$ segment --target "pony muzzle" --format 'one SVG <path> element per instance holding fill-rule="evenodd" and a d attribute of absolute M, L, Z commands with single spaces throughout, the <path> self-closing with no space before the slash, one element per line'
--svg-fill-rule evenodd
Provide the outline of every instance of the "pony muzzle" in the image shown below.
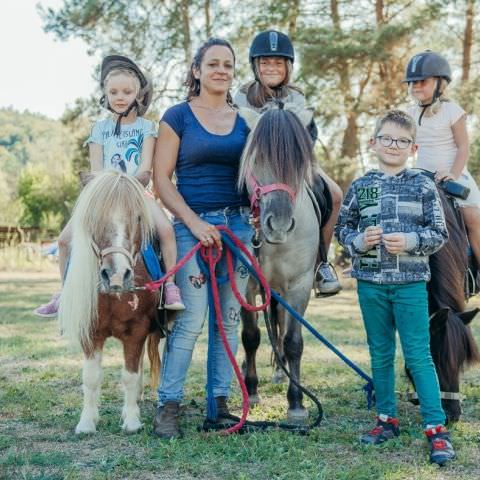
<path fill-rule="evenodd" d="M 114 270 L 104 266 L 100 270 L 101 290 L 107 293 L 118 293 L 124 291 L 129 291 L 133 289 L 133 271 L 130 267 L 126 267 Z"/>

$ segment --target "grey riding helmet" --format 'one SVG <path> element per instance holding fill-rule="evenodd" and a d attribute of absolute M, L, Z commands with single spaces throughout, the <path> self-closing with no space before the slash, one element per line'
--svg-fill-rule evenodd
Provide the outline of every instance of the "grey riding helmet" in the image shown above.
<path fill-rule="evenodd" d="M 447 60 L 441 55 L 435 52 L 427 50 L 412 57 L 408 63 L 405 75 L 404 83 L 408 83 L 425 79 L 431 77 L 443 78 L 450 83 L 452 75 L 450 66 Z"/>
<path fill-rule="evenodd" d="M 127 57 L 119 55 L 109 55 L 103 59 L 101 67 L 101 74 L 100 85 L 103 91 L 104 86 L 104 82 L 109 72 L 116 69 L 124 69 L 132 71 L 136 75 L 140 82 L 140 89 L 135 104 L 138 114 L 141 116 L 145 114 L 151 102 L 153 94 L 153 89 L 149 75 L 143 72 L 132 60 Z M 103 96 L 101 100 L 102 106 L 108 107 L 105 96 Z"/>
<path fill-rule="evenodd" d="M 288 36 L 280 32 L 273 30 L 270 30 L 259 33 L 254 39 L 250 47 L 249 56 L 250 63 L 253 63 L 254 59 L 260 57 L 284 57 L 294 62 L 294 48 Z"/>

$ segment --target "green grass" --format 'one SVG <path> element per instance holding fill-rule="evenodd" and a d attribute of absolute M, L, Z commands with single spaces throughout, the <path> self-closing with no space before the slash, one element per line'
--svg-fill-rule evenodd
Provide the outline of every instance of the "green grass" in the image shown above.
<path fill-rule="evenodd" d="M 202 336 L 195 352 L 188 379 L 182 425 L 185 435 L 183 439 L 170 442 L 159 441 L 151 435 L 155 403 L 152 392 L 146 387 L 141 410 L 145 428 L 136 435 L 122 434 L 120 419 L 122 396 L 119 381 L 122 359 L 120 345 L 113 340 L 107 342 L 104 358 L 104 371 L 98 432 L 94 435 L 75 436 L 74 431 L 81 409 L 81 354 L 71 350 L 59 336 L 56 320 L 38 319 L 31 314 L 32 308 L 47 300 L 58 284 L 54 276 L 36 274 L 32 277 L 1 274 L 0 279 L 0 479 L 241 479 L 277 479 L 281 480 L 318 479 L 360 480 L 375 479 L 399 480 L 410 479 L 471 479 L 480 477 L 480 375 L 477 368 L 465 373 L 461 391 L 466 395 L 463 420 L 452 428 L 458 459 L 448 467 L 439 469 L 429 464 L 427 447 L 421 431 L 418 409 L 400 398 L 399 410 L 402 432 L 401 437 L 379 448 L 366 448 L 358 443 L 358 434 L 372 425 L 373 413 L 366 410 L 365 398 L 361 390 L 364 382 L 309 334 L 305 334 L 305 349 L 302 372 L 305 385 L 317 393 L 324 407 L 325 417 L 320 427 L 306 436 L 279 431 L 230 436 L 199 433 L 196 428 L 203 420 L 206 337 Z M 365 370 L 370 371 L 364 333 L 354 292 L 348 290 L 337 297 L 311 301 L 308 317 L 322 333 Z M 286 413 L 286 385 L 271 385 L 270 353 L 264 332 L 258 361 L 262 404 L 252 409 L 251 418 L 284 420 Z M 403 393 L 406 389 L 399 357 L 397 389 Z M 239 390 L 235 386 L 231 403 L 237 413 L 241 404 Z M 480 320 L 473 323 L 476 336 L 480 341 Z M 238 359 L 244 357 L 240 348 Z"/>

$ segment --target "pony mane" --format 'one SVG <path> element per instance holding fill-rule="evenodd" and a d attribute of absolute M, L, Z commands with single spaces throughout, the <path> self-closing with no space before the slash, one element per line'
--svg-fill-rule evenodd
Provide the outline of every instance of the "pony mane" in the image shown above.
<path fill-rule="evenodd" d="M 435 344 L 435 348 L 432 352 L 432 356 L 437 369 L 437 373 L 441 384 L 448 385 L 464 370 L 465 366 L 470 366 L 480 362 L 480 356 L 476 342 L 469 326 L 464 324 L 459 315 L 449 309 L 445 309 L 439 313 L 438 325 L 432 325 L 431 332 L 431 339 Z"/>
<path fill-rule="evenodd" d="M 434 359 L 439 377 L 441 383 L 448 385 L 451 380 L 456 378 L 464 368 L 465 364 L 469 365 L 478 362 L 480 358 L 477 346 L 469 327 L 464 324 L 458 313 L 464 312 L 466 305 L 464 289 L 465 274 L 467 266 L 467 241 L 462 219 L 457 213 L 443 191 L 438 189 L 444 211 L 449 236 L 449 240 L 440 250 L 430 257 L 431 278 L 428 288 L 429 296 L 430 314 L 438 313 L 431 322 L 431 338 L 436 344 Z"/>
<path fill-rule="evenodd" d="M 429 288 L 430 305 L 432 314 L 442 308 L 449 308 L 456 312 L 463 312 L 465 308 L 464 280 L 467 267 L 467 242 L 462 220 L 457 215 L 457 213 L 443 191 L 438 189 L 443 208 L 448 231 L 449 235 L 449 239 L 441 249 L 430 257 L 431 278 Z"/>
<path fill-rule="evenodd" d="M 262 114 L 254 129 L 250 134 L 242 156 L 238 182 L 238 186 L 241 191 L 248 182 L 249 175 L 254 174 L 261 182 L 263 178 L 273 178 L 276 182 L 286 184 L 296 191 L 300 191 L 305 181 L 310 185 L 312 180 L 312 166 L 315 162 L 313 150 L 313 144 L 307 131 L 297 116 L 293 112 L 281 109 L 272 109 Z"/>
<path fill-rule="evenodd" d="M 92 242 L 108 238 L 109 226 L 118 211 L 127 220 L 133 239 L 136 232 L 140 233 L 142 248 L 150 241 L 153 225 L 146 201 L 143 188 L 135 178 L 113 170 L 98 173 L 85 187 L 78 198 L 71 218 L 73 237 L 68 271 L 62 291 L 59 312 L 59 322 L 64 334 L 74 343 L 80 343 L 84 348 L 91 345 L 91 330 L 97 320 L 98 310 L 99 261 L 92 247 Z"/>

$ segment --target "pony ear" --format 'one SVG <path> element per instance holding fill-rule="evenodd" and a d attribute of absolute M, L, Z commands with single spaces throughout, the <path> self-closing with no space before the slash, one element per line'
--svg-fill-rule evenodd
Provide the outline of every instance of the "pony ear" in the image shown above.
<path fill-rule="evenodd" d="M 430 324 L 431 326 L 435 325 L 436 328 L 442 328 L 445 326 L 450 310 L 451 309 L 447 307 L 445 308 L 441 308 L 430 317 Z"/>
<path fill-rule="evenodd" d="M 283 109 L 291 112 L 297 115 L 303 126 L 306 127 L 310 124 L 313 118 L 313 113 L 314 115 L 313 109 L 303 107 L 299 109 L 299 106 L 294 103 L 289 102 L 284 104 Z"/>
<path fill-rule="evenodd" d="M 463 312 L 458 314 L 459 317 L 465 325 L 468 325 L 474 318 L 480 310 L 480 308 L 475 308 L 475 309 L 468 311 Z"/>
<path fill-rule="evenodd" d="M 140 182 L 143 187 L 147 187 L 150 181 L 151 177 L 151 172 L 149 171 L 145 171 L 136 175 L 135 178 Z"/>
<path fill-rule="evenodd" d="M 260 118 L 261 115 L 255 111 L 249 108 L 243 107 L 241 108 L 240 108 L 238 112 L 239 114 L 245 121 L 251 132 L 252 131 L 253 131 Z"/>
<path fill-rule="evenodd" d="M 83 187 L 85 187 L 95 176 L 95 174 L 90 172 L 82 171 L 79 172 L 80 181 Z"/>

